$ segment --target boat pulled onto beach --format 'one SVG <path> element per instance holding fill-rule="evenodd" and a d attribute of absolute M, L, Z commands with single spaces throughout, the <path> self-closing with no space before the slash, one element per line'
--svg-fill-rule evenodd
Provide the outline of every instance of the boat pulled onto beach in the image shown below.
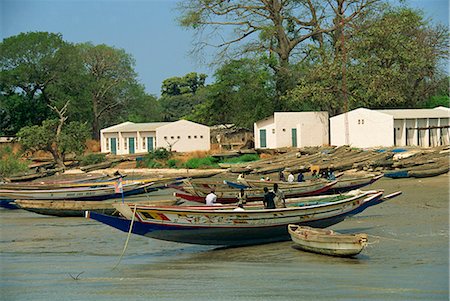
<path fill-rule="evenodd" d="M 342 234 L 329 229 L 321 229 L 291 224 L 288 227 L 288 231 L 294 244 L 295 248 L 302 250 L 326 255 L 342 257 L 351 257 L 360 253 L 368 244 L 368 235 L 363 233 L 355 234 Z"/>
<path fill-rule="evenodd" d="M 122 216 L 111 216 L 87 211 L 85 216 L 123 231 L 156 239 L 176 242 L 207 245 L 232 246 L 249 245 L 289 240 L 290 236 L 287 229 L 288 224 L 306 225 L 311 227 L 324 228 L 339 223 L 349 216 L 357 214 L 372 206 L 377 205 L 387 200 L 398 196 L 402 192 L 396 192 L 383 197 L 383 191 L 371 191 L 341 200 L 309 204 L 304 202 L 301 206 L 289 206 L 285 208 L 270 209 L 236 208 L 232 209 L 228 206 L 198 206 L 194 207 L 184 206 L 148 206 L 137 204 L 114 204 Z"/>

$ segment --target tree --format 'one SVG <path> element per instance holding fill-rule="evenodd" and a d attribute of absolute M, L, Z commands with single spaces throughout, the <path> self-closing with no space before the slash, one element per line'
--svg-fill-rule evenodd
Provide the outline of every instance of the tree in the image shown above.
<path fill-rule="evenodd" d="M 63 114 L 64 108 L 59 111 L 62 113 L 62 118 L 45 120 L 40 126 L 36 125 L 23 127 L 18 133 L 17 135 L 20 139 L 21 145 L 27 150 L 35 151 L 37 150 L 41 150 L 50 152 L 58 166 L 64 168 L 64 156 L 68 153 L 73 152 L 77 154 L 81 154 L 85 147 L 85 143 L 89 136 L 89 131 L 86 124 L 74 121 L 63 127 L 65 120 Z"/>
<path fill-rule="evenodd" d="M 87 43 L 78 46 L 81 50 L 82 59 L 86 70 L 86 76 L 88 80 L 87 88 L 90 98 L 92 133 L 93 138 L 98 140 L 101 126 L 108 123 L 108 118 L 113 120 L 117 117 L 117 113 L 125 110 L 126 106 L 134 99 L 137 83 L 136 79 L 137 75 L 133 68 L 135 63 L 132 57 L 123 50 L 114 48 L 103 44 L 95 46 L 91 44 Z"/>
<path fill-rule="evenodd" d="M 307 43 L 321 43 L 323 34 L 334 32 L 342 27 L 341 23 L 349 23 L 380 0 L 339 0 L 318 2 L 310 0 L 273 0 L 190 0 L 181 2 L 180 7 L 182 14 L 180 20 L 181 25 L 195 30 L 198 35 L 197 49 L 201 49 L 213 42 L 217 42 L 215 46 L 221 49 L 221 54 L 235 55 L 237 56 L 252 53 L 263 54 L 269 58 L 272 63 L 271 66 L 275 73 L 277 95 L 274 109 L 279 110 L 283 108 L 280 98 L 295 85 L 291 71 L 291 64 L 305 58 L 305 51 L 307 54 Z M 228 28 L 228 38 L 219 34 L 224 28 Z M 219 36 L 219 41 L 214 41 L 213 36 Z M 338 20 L 334 17 L 339 14 Z"/>
<path fill-rule="evenodd" d="M 199 93 L 204 87 L 205 81 L 207 76 L 204 74 L 198 74 L 194 72 L 191 72 L 182 77 L 175 77 L 169 78 L 163 81 L 161 91 L 162 91 L 162 95 L 159 101 L 161 108 L 163 120 L 168 121 L 174 121 L 184 117 L 192 113 L 195 107 L 204 101 L 203 93 Z"/>
<path fill-rule="evenodd" d="M 272 73 L 267 65 L 258 60 L 242 59 L 228 62 L 215 72 L 216 83 L 205 87 L 204 92 L 207 100 L 203 103 L 195 107 L 193 114 L 188 115 L 188 119 L 195 121 L 212 125 L 231 123 L 244 127 L 251 128 L 254 122 L 273 113 L 274 109 L 273 97 L 275 93 Z"/>
<path fill-rule="evenodd" d="M 38 124 L 50 116 L 51 111 L 47 105 L 59 99 L 79 99 L 79 87 L 84 86 L 80 82 L 83 66 L 75 46 L 62 40 L 62 35 L 44 32 L 29 32 L 6 38 L 0 44 L 0 72 L 1 80 L 0 90 L 2 108 L 0 113 L 3 118 L 12 122 L 8 125 L 2 125 L 0 131 L 10 134 L 15 134 L 23 125 Z"/>
<path fill-rule="evenodd" d="M 421 13 L 410 9 L 385 7 L 379 14 L 375 13 L 356 23 L 346 31 L 346 46 L 348 57 L 346 68 L 348 85 L 349 109 L 360 107 L 375 108 L 408 108 L 421 107 L 420 103 L 427 100 L 435 93 L 442 76 L 439 70 L 439 62 L 448 56 L 446 49 L 448 41 L 448 31 L 439 26 L 433 27 L 424 20 Z M 330 38 L 326 51 L 327 59 L 322 60 L 318 50 L 315 54 L 318 59 L 310 62 L 305 74 L 298 83 L 297 87 L 290 92 L 286 99 L 293 108 L 303 110 L 327 110 L 331 116 L 346 111 L 342 94 L 342 64 Z"/>

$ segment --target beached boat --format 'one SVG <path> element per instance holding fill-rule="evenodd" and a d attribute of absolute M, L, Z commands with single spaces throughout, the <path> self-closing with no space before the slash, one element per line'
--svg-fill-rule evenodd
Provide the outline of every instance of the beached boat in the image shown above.
<path fill-rule="evenodd" d="M 400 194 L 401 191 L 382 198 L 383 192 L 368 194 L 366 198 L 357 200 L 349 199 L 321 204 L 298 207 L 293 207 L 274 209 L 252 209 L 240 211 L 233 209 L 226 209 L 206 207 L 205 209 L 192 208 L 180 206 L 157 207 L 153 206 L 142 206 L 138 204 L 116 204 L 115 206 L 124 217 L 109 216 L 93 212 L 87 212 L 87 217 L 111 226 L 125 232 L 130 231 L 135 234 L 157 239 L 185 243 L 212 245 L 232 246 L 256 244 L 287 240 L 291 238 L 287 229 L 287 224 L 299 224 L 313 227 L 324 228 L 342 221 L 347 217 L 357 214 L 369 207 L 383 202 Z"/>
<path fill-rule="evenodd" d="M 115 200 L 94 201 L 72 200 L 15 200 L 14 203 L 21 209 L 40 214 L 47 215 L 65 217 L 83 217 L 86 210 L 110 215 L 117 211 L 116 210 L 113 205 L 122 201 L 117 199 Z M 174 200 L 159 200 L 155 201 L 142 202 L 145 204 L 162 206 L 175 205 L 176 201 Z M 125 199 L 125 203 L 130 200 Z"/>
<path fill-rule="evenodd" d="M 73 200 L 102 200 L 112 198 L 121 198 L 122 193 L 116 193 L 116 186 L 111 186 L 66 188 L 60 189 L 54 189 L 46 190 L 42 189 L 34 190 L 24 190 L 0 189 L 0 199 L 11 199 L 15 200 L 19 199 L 34 200 L 60 200 L 64 199 Z M 143 184 L 139 183 L 123 184 L 123 195 L 126 196 L 149 192 L 156 190 L 152 183 Z"/>
<path fill-rule="evenodd" d="M 328 193 L 341 193 L 352 190 L 361 188 L 369 185 L 373 183 L 383 177 L 383 174 L 372 174 L 356 175 L 352 175 L 342 176 L 340 173 L 340 177 L 336 179 L 338 182 L 325 192 Z M 238 189 L 255 188 L 262 188 L 267 185 L 267 182 L 255 180 L 242 179 L 238 182 L 224 180 L 224 183 L 231 187 Z M 298 187 L 315 181 L 319 181 L 328 182 L 324 179 L 318 179 L 316 180 L 301 182 L 269 181 L 272 183 L 277 183 L 279 187 L 283 191 L 288 188 Z"/>
<path fill-rule="evenodd" d="M 286 198 L 321 194 L 328 190 L 338 182 L 336 181 L 331 182 L 325 181 L 311 181 L 313 182 L 305 183 L 291 187 L 283 188 L 283 192 Z M 201 188 L 192 186 L 192 187 L 183 186 L 184 193 L 176 192 L 175 197 L 191 201 L 204 203 L 206 195 L 211 192 L 211 188 Z M 237 200 L 237 196 L 238 190 L 230 188 L 231 189 L 223 190 L 214 189 L 215 193 L 217 196 L 217 202 L 225 204 L 230 203 L 235 203 Z M 247 202 L 257 201 L 261 201 L 264 196 L 263 188 L 246 188 Z M 265 182 L 268 188 L 272 188 L 274 184 L 270 182 Z"/>
<path fill-rule="evenodd" d="M 341 234 L 329 229 L 323 229 L 313 228 L 306 226 L 302 226 L 291 224 L 288 227 L 288 231 L 294 244 L 294 247 L 303 250 L 311 252 L 334 256 L 345 257 L 350 257 L 359 254 L 367 245 L 368 239 L 367 234 Z"/>

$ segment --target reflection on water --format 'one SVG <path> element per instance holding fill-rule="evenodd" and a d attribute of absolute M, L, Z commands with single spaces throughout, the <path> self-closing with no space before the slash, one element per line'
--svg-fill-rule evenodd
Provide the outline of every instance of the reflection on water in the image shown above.
<path fill-rule="evenodd" d="M 0 285 L 2 300 L 313 300 L 448 300 L 448 198 L 442 190 L 447 190 L 444 184 L 440 192 L 435 186 L 427 190 L 426 181 L 437 181 L 438 177 L 432 180 L 424 179 L 420 184 L 413 180 L 393 182 L 382 180 L 377 185 L 388 190 L 392 185 L 401 186 L 404 194 L 398 198 L 382 205 L 370 208 L 362 214 L 349 219 L 333 227 L 337 231 L 344 233 L 364 232 L 369 234 L 369 246 L 355 258 L 338 258 L 309 253 L 294 249 L 289 241 L 262 245 L 228 248 L 182 244 L 155 240 L 133 235 L 120 265 L 114 269 L 124 246 L 127 234 L 93 221 L 80 218 L 60 218 L 43 216 L 20 210 L 0 210 L 1 235 L 0 240 Z M 442 177 L 442 183 L 448 183 L 448 177 Z M 424 198 L 429 206 L 423 207 Z M 80 273 L 77 281 L 72 278 Z"/>

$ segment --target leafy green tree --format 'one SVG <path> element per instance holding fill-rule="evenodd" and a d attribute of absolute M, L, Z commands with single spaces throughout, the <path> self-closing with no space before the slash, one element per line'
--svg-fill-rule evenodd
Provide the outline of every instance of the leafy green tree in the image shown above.
<path fill-rule="evenodd" d="M 41 150 L 50 152 L 59 167 L 64 167 L 64 156 L 69 153 L 81 154 L 85 147 L 85 143 L 89 136 L 89 131 L 87 126 L 83 123 L 74 121 L 67 124 L 67 126 L 61 129 L 58 136 L 58 131 L 60 123 L 58 119 L 49 119 L 51 120 L 46 120 L 40 125 L 26 126 L 19 131 L 17 135 L 20 139 L 20 142 L 24 149 L 34 151 Z"/>
<path fill-rule="evenodd" d="M 259 60 L 242 59 L 228 62 L 221 67 L 215 74 L 216 82 L 205 88 L 206 101 L 196 107 L 193 114 L 188 115 L 188 119 L 199 122 L 212 125 L 219 124 L 233 123 L 239 126 L 251 128 L 254 122 L 273 113 L 274 109 L 273 97 L 275 93 L 273 75 L 268 66 L 264 64 Z"/>
<path fill-rule="evenodd" d="M 276 90 L 275 101 L 275 110 L 284 109 L 280 98 L 295 85 L 292 74 L 291 65 L 307 57 L 309 44 L 321 43 L 324 33 L 332 33 L 341 28 L 341 22 L 348 23 L 355 19 L 372 7 L 378 0 L 356 0 L 308 1 L 288 0 L 284 1 L 250 0 L 190 0 L 180 2 L 181 13 L 180 24 L 185 27 L 193 29 L 197 34 L 196 50 L 200 50 L 209 45 L 214 44 L 219 50 L 219 55 L 235 58 L 252 53 L 263 54 L 268 56 L 272 62 L 271 67 L 275 73 Z M 334 18 L 337 13 L 339 18 Z"/>
<path fill-rule="evenodd" d="M 62 105 L 69 100 L 80 100 L 80 89 L 83 85 L 82 80 L 83 63 L 79 58 L 77 48 L 73 45 L 64 41 L 60 34 L 41 32 L 28 32 L 4 39 L 0 44 L 0 75 L 1 79 L 0 92 L 2 105 L 0 111 L 2 119 L 11 121 L 7 126 L 2 123 L 1 132 L 13 134 L 24 125 L 38 124 L 50 116 L 51 111 L 47 105 L 54 104 Z"/>
<path fill-rule="evenodd" d="M 190 114 L 194 111 L 194 107 L 204 102 L 204 97 L 202 92 L 201 92 L 205 85 L 206 75 L 204 74 L 198 74 L 194 72 L 191 72 L 182 77 L 174 77 L 164 80 L 162 84 L 162 95 L 159 101 L 163 120 L 168 121 L 174 121 L 184 117 Z"/>
<path fill-rule="evenodd" d="M 124 112 L 126 107 L 134 100 L 137 83 L 137 75 L 134 69 L 135 62 L 133 58 L 123 50 L 114 48 L 103 44 L 95 46 L 91 44 L 88 43 L 79 45 L 83 62 L 86 69 L 86 75 L 88 82 L 86 89 L 89 91 L 92 117 L 91 121 L 92 125 L 92 134 L 95 139 L 99 140 L 99 132 L 102 126 L 109 123 L 108 121 L 115 119 L 119 112 Z"/>
<path fill-rule="evenodd" d="M 421 102 L 425 101 L 435 94 L 441 75 L 439 68 L 439 61 L 447 57 L 446 46 L 448 42 L 448 31 L 440 26 L 432 26 L 424 20 L 421 13 L 410 9 L 402 8 L 387 8 L 379 14 L 373 14 L 351 28 L 344 35 L 348 37 L 344 45 L 348 56 L 345 66 L 348 94 L 348 107 L 346 108 L 343 97 L 343 66 L 342 61 L 333 49 L 333 44 L 329 43 L 326 60 L 318 59 L 313 61 L 307 66 L 305 75 L 300 79 L 296 88 L 292 90 L 286 98 L 288 102 L 293 108 L 301 110 L 326 110 L 332 115 L 341 113 L 348 109 L 360 107 L 377 108 L 421 107 Z M 319 58 L 318 51 L 315 56 Z"/>

